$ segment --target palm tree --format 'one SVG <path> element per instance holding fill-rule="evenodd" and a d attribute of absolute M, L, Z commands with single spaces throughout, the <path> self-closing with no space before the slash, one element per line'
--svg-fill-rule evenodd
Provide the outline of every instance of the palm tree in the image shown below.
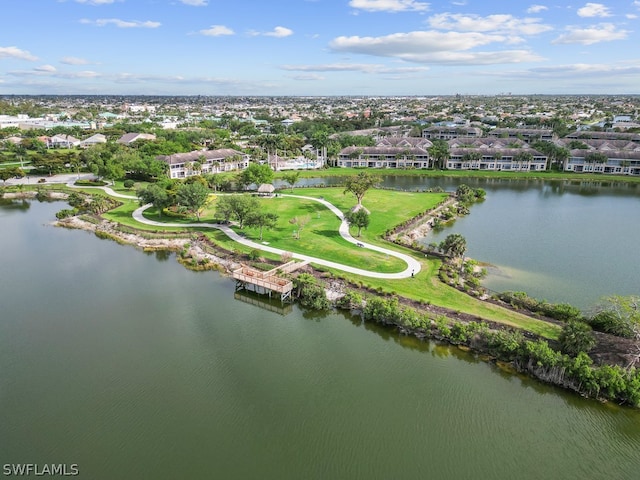
<path fill-rule="evenodd" d="M 530 165 L 533 160 L 533 156 L 530 152 L 524 151 L 520 151 L 522 152 L 518 152 L 514 157 L 514 160 L 517 162 L 518 166 L 518 170 L 522 170 L 522 166 L 523 164 L 527 164 L 527 166 L 526 170 L 530 170 Z"/>
<path fill-rule="evenodd" d="M 604 153 L 600 152 L 588 152 L 584 158 L 586 163 L 590 164 L 592 167 L 592 171 L 596 171 L 593 167 L 594 164 L 603 164 L 608 162 L 608 157 Z"/>
<path fill-rule="evenodd" d="M 432 146 L 427 149 L 430 156 L 434 159 L 435 167 L 439 169 L 444 169 L 444 164 L 445 160 L 449 158 L 450 153 L 449 146 L 447 142 L 443 140 L 436 139 L 433 142 Z"/>
<path fill-rule="evenodd" d="M 500 161 L 503 157 L 502 153 L 499 151 L 495 151 L 492 156 L 494 160 L 496 163 L 496 170 L 501 169 L 501 167 L 499 168 L 497 167 L 501 164 L 499 164 Z"/>
<path fill-rule="evenodd" d="M 480 152 L 476 151 L 468 151 L 470 152 L 465 152 L 465 153 L 462 158 L 463 162 L 467 162 L 472 166 L 474 162 L 478 161 L 482 158 L 482 154 Z"/>
<path fill-rule="evenodd" d="M 557 165 L 560 170 L 562 165 L 564 169 L 564 164 L 570 157 L 570 152 L 567 148 L 559 147 L 554 150 L 553 156 L 553 162 Z"/>

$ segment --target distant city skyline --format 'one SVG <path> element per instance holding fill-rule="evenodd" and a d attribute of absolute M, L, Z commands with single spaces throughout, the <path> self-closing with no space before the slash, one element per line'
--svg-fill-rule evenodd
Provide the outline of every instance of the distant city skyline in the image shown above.
<path fill-rule="evenodd" d="M 614 0 L 603 2 L 554 2 L 462 0 L 424 2 L 416 0 L 233 0 L 5 0 L 0 21 L 0 94 L 228 95 L 321 96 L 346 95 L 385 96 L 535 94 L 640 94 L 640 34 L 640 0 Z"/>

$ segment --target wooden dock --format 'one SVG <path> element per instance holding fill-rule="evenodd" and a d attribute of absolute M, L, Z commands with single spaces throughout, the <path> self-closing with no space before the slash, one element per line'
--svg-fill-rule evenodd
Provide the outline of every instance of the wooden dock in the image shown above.
<path fill-rule="evenodd" d="M 298 262 L 292 261 L 268 271 L 263 271 L 244 265 L 233 271 L 233 277 L 236 281 L 236 290 L 242 289 L 252 291 L 261 294 L 266 294 L 271 298 L 273 293 L 279 294 L 282 302 L 287 301 L 292 302 L 291 294 L 293 289 L 293 281 L 280 277 L 279 274 L 284 273 L 290 273 L 307 264 L 309 262 Z"/>

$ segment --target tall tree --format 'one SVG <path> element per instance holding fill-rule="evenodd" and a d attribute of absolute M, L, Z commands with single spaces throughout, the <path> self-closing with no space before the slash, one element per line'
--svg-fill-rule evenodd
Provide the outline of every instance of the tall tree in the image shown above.
<path fill-rule="evenodd" d="M 296 184 L 300 176 L 300 172 L 298 171 L 292 171 L 286 173 L 282 175 L 282 179 L 290 186 L 291 190 L 292 193 L 293 191 L 294 185 Z"/>
<path fill-rule="evenodd" d="M 177 200 L 178 204 L 183 206 L 196 215 L 197 221 L 200 221 L 200 217 L 203 208 L 208 201 L 210 192 L 208 188 L 198 181 L 193 183 L 185 183 L 180 186 L 177 191 Z"/>
<path fill-rule="evenodd" d="M 161 218 L 163 209 L 171 205 L 170 197 L 165 189 L 156 184 L 152 183 L 146 187 L 138 190 L 136 193 L 139 199 L 140 205 L 152 204 L 156 209 L 160 218 Z"/>
<path fill-rule="evenodd" d="M 3 180 L 3 184 L 6 184 L 6 180 L 15 177 L 19 177 L 21 178 L 25 176 L 24 171 L 19 167 L 10 167 L 8 168 L 0 168 L 0 179 Z"/>
<path fill-rule="evenodd" d="M 226 221 L 236 220 L 239 224 L 239 228 L 242 229 L 246 221 L 252 213 L 258 211 L 260 205 L 258 199 L 252 196 L 244 194 L 245 195 L 229 195 L 219 196 L 217 200 L 216 212 L 217 216 L 221 217 Z"/>
<path fill-rule="evenodd" d="M 345 188 L 344 193 L 351 193 L 356 197 L 358 210 L 362 205 L 362 200 L 367 191 L 379 183 L 381 179 L 377 176 L 364 171 L 354 176 L 349 176 L 345 181 Z"/>
<path fill-rule="evenodd" d="M 275 228 L 278 219 L 278 215 L 274 213 L 261 210 L 249 212 L 244 225 L 251 227 L 259 228 L 259 240 L 262 241 L 263 237 L 263 228 L 271 229 Z"/>
<path fill-rule="evenodd" d="M 238 177 L 238 181 L 245 189 L 249 184 L 254 184 L 258 185 L 266 183 L 271 183 L 273 179 L 274 173 L 270 166 L 266 164 L 251 163 L 246 169 L 239 173 Z"/>
<path fill-rule="evenodd" d="M 525 164 L 527 165 L 526 171 L 530 169 L 530 165 L 533 160 L 533 154 L 530 154 L 532 153 L 525 151 L 521 151 L 523 152 L 519 152 L 514 156 L 514 160 L 518 163 L 519 170 L 522 170 L 522 165 Z"/>
<path fill-rule="evenodd" d="M 358 228 L 358 232 L 356 236 L 360 238 L 362 228 L 367 228 L 370 222 L 370 216 L 365 209 L 360 209 L 356 211 L 349 211 L 345 213 L 344 217 L 347 222 L 350 226 L 354 226 Z"/>
<path fill-rule="evenodd" d="M 433 167 L 440 169 L 444 169 L 445 162 L 449 157 L 450 152 L 448 143 L 446 141 L 438 139 L 434 139 L 431 145 L 427 150 L 430 156 L 434 160 Z"/>

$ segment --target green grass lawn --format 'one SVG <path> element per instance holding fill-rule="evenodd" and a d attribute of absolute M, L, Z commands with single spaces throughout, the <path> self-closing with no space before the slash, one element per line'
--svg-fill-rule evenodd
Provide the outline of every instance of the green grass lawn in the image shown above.
<path fill-rule="evenodd" d="M 551 339 L 557 338 L 560 330 L 557 326 L 478 300 L 443 283 L 438 278 L 439 260 L 425 257 L 408 249 L 387 243 L 380 238 L 386 230 L 407 219 L 436 205 L 447 196 L 440 194 L 371 190 L 365 197 L 363 203 L 371 212 L 371 224 L 368 230 L 363 231 L 363 239 L 368 242 L 383 244 L 398 251 L 412 255 L 422 262 L 422 271 L 413 278 L 397 280 L 380 280 L 329 269 L 335 276 L 384 292 L 445 307 L 454 310 L 527 330 Z M 260 200 L 269 210 L 279 214 L 277 229 L 263 231 L 263 240 L 275 247 L 294 252 L 303 253 L 370 270 L 385 272 L 401 271 L 405 264 L 397 259 L 356 247 L 343 240 L 337 232 L 339 222 L 336 216 L 321 204 L 313 201 L 280 196 L 276 198 L 265 198 Z M 297 189 L 295 194 L 313 197 L 323 197 L 344 211 L 356 204 L 353 196 L 343 194 L 340 188 Z M 139 206 L 136 201 L 124 201 L 123 205 L 105 214 L 105 218 L 139 229 L 155 231 L 158 227 L 140 224 L 134 221 L 130 214 Z M 237 244 L 217 230 L 202 229 L 206 236 L 227 250 L 245 253 L 252 249 Z M 293 238 L 294 225 L 289 222 L 290 217 L 308 215 L 311 219 L 298 240 Z M 145 214 L 148 218 L 173 223 L 193 223 L 193 218 L 180 219 L 166 216 L 160 220 L 154 210 L 150 208 Z M 202 222 L 215 222 L 215 201 L 203 213 Z M 244 228 L 243 233 L 249 238 L 259 242 L 257 229 Z M 168 231 L 198 231 L 198 228 L 164 227 Z M 276 256 L 264 253 L 268 259 Z"/>
<path fill-rule="evenodd" d="M 279 215 L 276 229 L 263 231 L 263 241 L 267 242 L 272 246 L 293 252 L 305 254 L 368 270 L 386 273 L 403 271 L 406 267 L 406 263 L 396 258 L 381 253 L 363 249 L 343 239 L 338 232 L 340 221 L 334 214 L 323 205 L 312 200 L 284 197 L 261 199 L 264 208 Z M 299 239 L 294 236 L 294 232 L 299 230 L 298 226 L 289 222 L 292 218 L 305 216 L 309 219 L 308 223 L 299 233 Z M 243 233 L 250 239 L 259 242 L 259 230 L 255 228 L 245 228 Z"/>
<path fill-rule="evenodd" d="M 260 198 L 263 207 L 279 216 L 276 228 L 270 230 L 264 229 L 261 241 L 258 228 L 234 229 L 257 243 L 265 242 L 269 245 L 284 250 L 330 260 L 359 268 L 385 273 L 399 272 L 406 268 L 406 263 L 394 257 L 360 248 L 342 238 L 338 231 L 340 220 L 323 205 L 312 200 L 284 197 Z M 159 218 L 155 209 L 150 209 L 143 214 L 148 219 L 165 223 L 192 223 L 196 220 L 192 217 L 166 217 Z M 206 223 L 219 221 L 215 216 L 216 197 L 201 214 L 201 222 Z M 293 234 L 300 229 L 289 221 L 295 217 L 308 217 L 309 221 L 300 233 L 298 238 Z"/>
<path fill-rule="evenodd" d="M 372 189 L 366 193 L 362 203 L 370 212 L 370 227 L 361 231 L 362 239 L 372 243 L 382 244 L 389 246 L 388 242 L 381 241 L 385 232 L 410 218 L 433 208 L 447 198 L 447 194 L 441 193 L 407 192 L 377 189 Z M 344 212 L 347 211 L 357 204 L 355 197 L 351 193 L 344 194 L 344 188 L 305 188 L 294 190 L 294 194 L 319 198 L 324 198 Z M 354 237 L 357 233 L 357 228 L 351 228 L 351 232 Z M 287 194 L 288 190 L 282 193 Z"/>
<path fill-rule="evenodd" d="M 125 188 L 123 180 L 116 180 L 114 185 L 107 185 L 110 187 L 116 192 L 125 195 L 136 196 L 136 191 L 137 189 L 146 187 L 150 182 L 136 181 L 133 188 L 129 189 Z"/>
<path fill-rule="evenodd" d="M 340 271 L 328 269 L 336 276 L 357 284 L 369 287 L 388 294 L 395 294 L 399 296 L 440 306 L 457 311 L 477 316 L 483 319 L 489 320 L 527 330 L 550 339 L 557 339 L 561 329 L 553 324 L 512 311 L 493 304 L 481 301 L 441 282 L 438 277 L 438 272 L 440 265 L 440 260 L 422 258 L 414 252 L 414 256 L 421 261 L 422 269 L 414 278 L 410 278 L 388 281 L 354 275 Z"/>

